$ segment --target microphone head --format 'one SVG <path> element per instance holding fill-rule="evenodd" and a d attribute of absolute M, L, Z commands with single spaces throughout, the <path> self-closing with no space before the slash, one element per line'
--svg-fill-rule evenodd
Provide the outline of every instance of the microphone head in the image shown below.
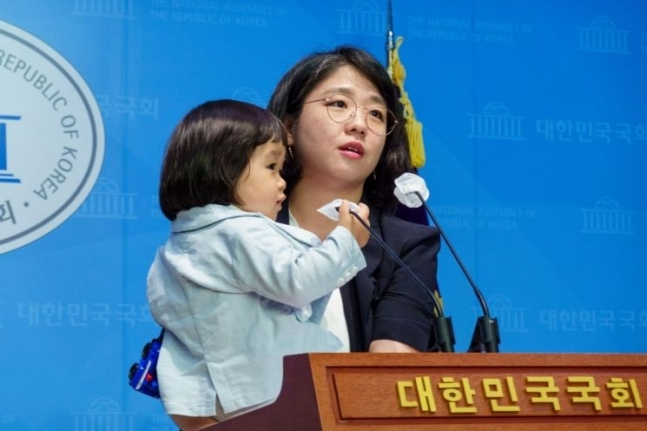
<path fill-rule="evenodd" d="M 410 208 L 416 208 L 421 206 L 424 202 L 420 200 L 416 192 L 420 194 L 424 200 L 427 200 L 429 196 L 429 191 L 426 186 L 424 179 L 417 175 L 412 173 L 404 173 L 394 181 L 396 186 L 394 194 L 400 203 Z"/>

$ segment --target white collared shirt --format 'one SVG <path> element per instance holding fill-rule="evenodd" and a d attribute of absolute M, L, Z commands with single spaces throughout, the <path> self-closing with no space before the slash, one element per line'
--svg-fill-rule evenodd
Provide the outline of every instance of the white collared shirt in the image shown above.
<path fill-rule="evenodd" d="M 343 307 L 342 297 L 339 289 L 336 289 L 331 293 L 329 302 L 324 312 L 321 324 L 324 328 L 332 332 L 342 342 L 342 346 L 337 352 L 350 352 L 350 346 L 349 335 Z M 298 222 L 293 216 L 291 212 L 289 212 L 289 225 L 298 227 Z"/>

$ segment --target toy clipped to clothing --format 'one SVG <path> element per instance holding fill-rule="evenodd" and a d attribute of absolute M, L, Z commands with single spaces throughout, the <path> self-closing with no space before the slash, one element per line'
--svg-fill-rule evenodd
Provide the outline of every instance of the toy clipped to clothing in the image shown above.
<path fill-rule="evenodd" d="M 287 133 L 281 121 L 268 111 L 252 104 L 231 100 L 215 100 L 196 106 L 181 120 L 172 133 L 163 160 L 159 193 L 160 208 L 171 224 L 169 239 L 156 252 L 147 280 L 147 297 L 152 316 L 164 330 L 156 366 L 154 360 L 157 344 L 155 339 L 132 374 L 136 389 L 154 396 L 155 376 L 159 384 L 159 396 L 167 413 L 183 431 L 196 430 L 264 406 L 276 400 L 283 383 L 283 356 L 310 352 L 338 352 L 343 343 L 320 323 L 332 292 L 351 279 L 367 265 L 361 249 L 368 241 L 369 233 L 349 211 L 351 202 L 345 200 L 339 204 L 339 219 L 335 228 L 323 238 L 298 227 L 277 223 L 276 219 L 284 201 L 286 183 L 281 175 L 285 159 L 290 156 Z M 369 211 L 365 204 L 356 204 L 354 212 L 368 223 Z"/>
<path fill-rule="evenodd" d="M 163 338 L 164 330 L 162 330 L 159 336 L 146 343 L 142 350 L 140 361 L 133 363 L 128 372 L 128 381 L 130 386 L 137 391 L 154 398 L 160 398 L 159 387 L 157 376 L 157 364 Z"/>

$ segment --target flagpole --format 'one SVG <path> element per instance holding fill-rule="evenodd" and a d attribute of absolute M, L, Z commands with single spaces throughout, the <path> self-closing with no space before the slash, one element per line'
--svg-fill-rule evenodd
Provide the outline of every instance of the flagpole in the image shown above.
<path fill-rule="evenodd" d="M 393 76 L 392 67 L 392 63 L 391 59 L 393 50 L 395 49 L 394 40 L 393 22 L 392 5 L 392 1 L 388 0 L 387 11 L 387 40 L 386 49 L 387 59 L 386 59 L 388 75 L 392 78 Z"/>

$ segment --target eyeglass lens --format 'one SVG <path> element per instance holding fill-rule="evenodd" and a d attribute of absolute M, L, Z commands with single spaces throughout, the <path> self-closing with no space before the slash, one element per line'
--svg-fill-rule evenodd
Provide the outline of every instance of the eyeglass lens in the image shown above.
<path fill-rule="evenodd" d="M 388 135 L 393 129 L 396 123 L 394 114 L 383 105 L 374 105 L 366 107 L 360 107 L 366 111 L 365 120 L 370 131 L 377 135 L 382 136 Z M 326 102 L 328 114 L 333 121 L 340 123 L 345 123 L 351 120 L 354 116 L 359 108 L 355 101 L 351 97 L 340 94 L 329 97 Z"/>

